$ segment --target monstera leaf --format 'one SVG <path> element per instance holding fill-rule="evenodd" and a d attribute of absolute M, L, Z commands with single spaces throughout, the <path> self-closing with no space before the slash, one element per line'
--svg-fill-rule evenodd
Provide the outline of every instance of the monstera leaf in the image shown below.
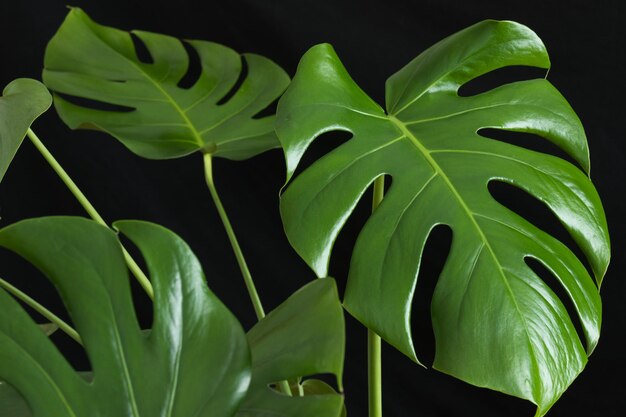
<path fill-rule="evenodd" d="M 0 378 L 13 386 L 26 399 L 35 416 L 79 417 L 84 416 L 233 416 L 245 395 L 250 379 L 250 355 L 244 332 L 236 319 L 207 288 L 198 262 L 184 242 L 172 233 L 158 226 L 141 222 L 120 222 L 115 225 L 140 248 L 146 259 L 155 289 L 154 324 L 149 336 L 139 330 L 131 298 L 128 275 L 120 247 L 114 232 L 89 220 L 59 217 L 27 220 L 0 230 L 0 245 L 18 253 L 39 268 L 57 287 L 82 338 L 93 369 L 94 380 L 89 384 L 77 374 L 20 306 L 3 290 L 0 294 Z"/>
<path fill-rule="evenodd" d="M 14 80 L 6 86 L 0 99 L 0 181 L 1 181 L 32 123 L 51 106 L 52 98 L 44 85 L 35 80 L 22 78 Z"/>
<path fill-rule="evenodd" d="M 329 385 L 317 379 L 301 380 L 302 376 L 324 373 L 335 374 L 340 387 L 345 347 L 345 338 L 343 314 L 334 280 L 329 278 L 312 282 L 297 292 L 267 316 L 247 334 L 252 356 L 252 383 L 245 400 L 237 413 L 237 417 L 261 417 L 269 414 L 273 416 L 294 417 L 312 416 L 317 417 L 345 417 L 346 413 L 342 397 Z M 0 381 L 0 417 L 32 417 L 32 413 L 21 395 L 5 382 Z M 276 381 L 295 378 L 300 382 L 292 384 L 293 397 L 288 397 L 270 388 Z M 46 334 L 57 328 L 50 325 L 39 325 Z M 81 373 L 84 379 L 91 380 L 91 374 Z"/>
<path fill-rule="evenodd" d="M 304 382 L 304 396 L 290 398 L 269 388 L 278 381 L 322 373 L 334 374 L 341 381 L 345 343 L 343 314 L 334 279 L 317 280 L 297 292 L 253 328 L 246 339 L 238 322 L 207 288 L 198 262 L 182 240 L 162 227 L 144 222 L 126 221 L 115 223 L 115 227 L 137 244 L 146 258 L 155 288 L 154 327 L 149 331 L 140 331 L 135 318 L 122 256 L 114 233 L 94 222 L 78 218 L 57 217 L 23 221 L 0 231 L 0 245 L 15 251 L 40 268 L 59 289 L 80 332 L 93 367 L 93 373 L 75 373 L 46 337 L 50 327 L 37 327 L 13 299 L 0 289 L 0 378 L 8 382 L 0 381 L 0 416 L 14 417 L 115 415 L 120 416 L 202 416 L 206 415 L 259 417 L 269 415 L 289 417 L 301 416 L 338 417 L 343 405 L 343 398 L 329 387 L 326 391 L 305 389 L 313 383 Z"/>
<path fill-rule="evenodd" d="M 588 260 L 599 285 L 609 262 L 609 241 L 605 217 L 599 198 L 586 173 L 562 159 L 478 135 L 482 127 L 534 133 L 559 146 L 589 172 L 588 144 L 579 120 L 564 98 L 545 78 L 510 83 L 474 96 L 459 97 L 459 87 L 474 78 L 503 66 L 520 65 L 548 68 L 550 63 L 543 43 L 531 30 L 513 22 L 484 21 L 436 43 L 387 80 L 386 89 L 386 112 L 355 85 L 330 45 L 316 45 L 303 56 L 294 80 L 278 105 L 277 131 L 285 151 L 289 180 L 310 143 L 328 130 L 350 131 L 352 138 L 323 157 L 294 179 L 281 197 L 281 212 L 289 241 L 319 276 L 326 276 L 332 244 L 360 198 L 373 181 L 384 174 L 392 177 L 392 184 L 383 201 L 360 232 L 353 252 L 344 303 L 350 313 L 417 362 L 410 327 L 411 305 L 424 245 L 432 229 L 439 224 L 449 225 L 454 233 L 450 253 L 436 286 L 431 305 L 436 345 L 435 368 L 471 383 L 530 400 L 538 406 L 538 415 L 543 415 L 581 371 L 598 340 L 601 318 L 601 303 L 596 285 L 581 262 L 565 245 L 497 202 L 489 193 L 487 185 L 496 180 L 518 187 L 545 204 L 567 229 Z M 536 259 L 554 275 L 573 303 L 578 318 L 569 317 L 563 303 L 526 263 L 526 258 Z M 580 320 L 588 350 L 579 339 L 572 320 Z"/>
<path fill-rule="evenodd" d="M 291 380 L 317 374 L 335 374 L 340 389 L 342 375 L 345 345 L 343 310 L 337 292 L 335 281 L 329 277 L 309 284 L 294 294 L 290 298 L 253 327 L 247 334 L 252 353 L 252 380 L 249 393 L 239 412 L 237 417 L 261 417 L 265 416 L 286 417 L 339 417 L 343 408 L 343 398 L 328 385 L 326 391 L 306 389 L 310 386 L 323 384 L 319 380 L 304 380 L 300 387 L 292 386 L 292 398 L 269 388 L 270 384 L 285 380 Z"/>
<path fill-rule="evenodd" d="M 178 157 L 197 151 L 231 159 L 244 159 L 279 146 L 273 128 L 274 116 L 254 117 L 279 97 L 289 83 L 289 78 L 281 68 L 268 59 L 254 54 L 240 54 L 219 44 L 203 41 L 187 41 L 199 56 L 201 71 L 198 80 L 189 89 L 178 86 L 188 72 L 190 58 L 181 40 L 168 36 L 141 31 L 132 31 L 133 35 L 145 45 L 152 62 L 142 62 L 137 54 L 131 33 L 96 24 L 80 9 L 72 8 L 64 22 L 47 47 L 45 57 L 44 83 L 55 93 L 55 106 L 60 116 L 72 128 L 89 128 L 108 132 L 137 154 L 144 157 L 157 159 Z M 236 84 L 242 72 L 242 56 L 247 65 L 247 75 L 234 95 L 223 104 L 222 100 Z M 66 99 L 67 95 L 113 105 L 109 110 Z"/>

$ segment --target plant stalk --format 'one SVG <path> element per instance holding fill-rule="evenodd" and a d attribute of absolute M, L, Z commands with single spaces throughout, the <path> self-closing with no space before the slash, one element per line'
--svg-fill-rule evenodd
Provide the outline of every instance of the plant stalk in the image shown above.
<path fill-rule="evenodd" d="M 85 210 L 92 219 L 106 227 L 110 227 L 104 220 L 75 183 L 38 137 L 33 130 L 28 128 L 27 135 L 31 141 L 53 169 Z M 131 272 L 150 298 L 154 300 L 154 294 L 152 286 L 149 280 L 145 274 L 120 242 L 124 258 Z"/>
<path fill-rule="evenodd" d="M 212 155 L 205 152 L 204 157 L 205 179 L 211 195 L 229 239 L 244 280 L 258 320 L 260 320 L 266 316 L 259 296 L 250 272 L 241 249 L 233 229 L 217 191 L 214 182 L 212 164 Z"/>
<path fill-rule="evenodd" d="M 213 176 L 213 172 L 212 155 L 206 152 L 203 156 L 204 161 L 205 179 L 213 201 L 215 205 L 232 247 L 235 256 L 243 277 L 246 287 L 252 303 L 257 319 L 260 320 L 265 317 L 265 312 L 257 290 L 232 226 L 216 189 Z M 279 390 L 289 396 L 293 396 L 288 381 L 279 381 L 278 386 Z"/>
<path fill-rule="evenodd" d="M 368 328 L 368 393 L 369 417 L 382 417 L 382 354 L 381 349 L 382 345 L 380 336 Z M 375 180 L 374 185 L 372 204 L 372 212 L 374 212 L 382 201 L 384 197 L 384 176 L 380 176 Z"/>
<path fill-rule="evenodd" d="M 369 417 L 382 417 L 382 368 L 381 337 L 371 330 L 368 329 L 368 393 Z"/>
<path fill-rule="evenodd" d="M 82 345 L 82 340 L 76 330 L 56 315 L 22 291 L 0 277 L 0 287 L 2 288 L 19 300 L 23 302 L 52 323 L 57 325 L 61 330 L 78 343 Z"/>

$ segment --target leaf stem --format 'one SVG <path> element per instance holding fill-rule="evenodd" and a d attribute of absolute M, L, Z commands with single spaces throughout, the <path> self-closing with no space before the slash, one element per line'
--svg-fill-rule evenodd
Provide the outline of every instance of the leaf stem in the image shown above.
<path fill-rule="evenodd" d="M 61 330 L 78 343 L 82 345 L 82 340 L 76 330 L 56 315 L 39 303 L 22 291 L 0 277 L 0 287 L 5 290 L 40 314 L 52 323 L 56 324 Z"/>
<path fill-rule="evenodd" d="M 31 141 L 53 169 L 85 210 L 92 219 L 106 227 L 110 227 L 100 215 L 83 193 L 38 137 L 33 130 L 29 129 L 27 135 Z M 152 286 L 149 280 L 145 274 L 120 242 L 124 258 L 130 270 L 150 298 L 154 299 L 154 294 Z"/>
<path fill-rule="evenodd" d="M 243 254 L 233 229 L 220 198 L 215 187 L 212 169 L 212 155 L 205 152 L 204 157 L 205 179 L 211 195 L 229 239 L 244 280 L 258 320 L 260 320 L 265 317 L 265 313 L 262 304 Z"/>
<path fill-rule="evenodd" d="M 382 363 L 381 340 L 380 336 L 368 328 L 368 391 L 369 417 L 382 417 Z M 374 212 L 382 201 L 384 197 L 384 176 L 380 176 L 375 180 L 374 185 L 372 204 L 372 212 Z"/>
<path fill-rule="evenodd" d="M 204 161 L 205 179 L 211 195 L 232 247 L 235 256 L 240 269 L 255 312 L 258 320 L 262 319 L 266 316 L 255 285 L 245 259 L 225 209 L 218 194 L 214 183 L 212 157 L 211 153 L 205 153 L 203 156 Z M 285 395 L 292 396 L 291 389 L 287 381 L 280 381 L 277 386 Z"/>
<path fill-rule="evenodd" d="M 369 417 L 382 417 L 382 369 L 381 340 L 380 336 L 368 328 L 368 388 L 369 410 Z"/>

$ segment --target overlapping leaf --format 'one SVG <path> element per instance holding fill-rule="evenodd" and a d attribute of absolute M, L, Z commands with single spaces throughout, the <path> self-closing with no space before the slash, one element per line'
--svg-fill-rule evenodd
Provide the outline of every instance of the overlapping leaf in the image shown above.
<path fill-rule="evenodd" d="M 131 32 L 145 45 L 153 62 L 143 62 L 139 59 L 130 33 L 96 24 L 81 9 L 73 8 L 46 50 L 43 78 L 46 85 L 55 92 L 55 106 L 62 119 L 72 128 L 88 128 L 106 131 L 115 137 L 135 153 L 148 158 L 172 158 L 199 151 L 231 159 L 244 159 L 279 146 L 273 128 L 274 116 L 254 117 L 279 97 L 289 83 L 289 78 L 281 68 L 267 58 L 253 54 L 240 55 L 227 47 L 207 41 L 187 41 L 199 56 L 201 70 L 198 80 L 189 88 L 178 87 L 188 72 L 190 58 L 181 41 L 169 36 L 141 31 Z M 108 110 L 73 101 L 68 101 L 68 96 L 119 106 Z M 242 71 L 242 56 L 247 65 L 247 74 L 241 85 L 226 102 L 222 101 L 236 85 Z"/>
<path fill-rule="evenodd" d="M 339 417 L 344 399 L 330 388 L 325 391 L 304 390 L 304 396 L 287 397 L 269 387 L 278 381 L 322 373 L 336 375 L 340 387 L 345 346 L 343 312 L 334 281 L 330 279 L 313 282 L 297 292 L 253 328 L 245 341 L 240 324 L 206 287 L 200 265 L 184 242 L 167 230 L 149 223 L 133 221 L 116 222 L 115 226 L 137 244 L 146 258 L 155 288 L 154 328 L 148 332 L 139 330 L 134 316 L 123 259 L 114 234 L 93 222 L 77 218 L 45 218 L 21 222 L 0 231 L 0 245 L 16 251 L 41 269 L 59 289 L 81 334 L 94 369 L 88 378 L 76 373 L 13 299 L 0 290 L 0 306 L 5 314 L 0 319 L 0 376 L 18 389 L 0 380 L 0 415 L 13 417 L 118 415 L 123 416 L 198 416 L 209 415 L 258 417 L 272 415 L 288 417 L 296 416 Z M 252 355 L 252 365 L 249 361 L 248 348 Z"/>
<path fill-rule="evenodd" d="M 146 259 L 155 289 L 154 327 L 148 337 L 139 330 L 132 303 L 127 272 L 115 233 L 93 222 L 77 218 L 43 218 L 24 221 L 0 230 L 0 245 L 16 252 L 38 267 L 57 287 L 82 338 L 93 369 L 94 379 L 89 384 L 77 374 L 16 302 L 5 291 L 0 291 L 0 379 L 7 381 L 26 399 L 35 416 L 79 417 L 84 416 L 233 416 L 245 395 L 250 379 L 250 356 L 244 332 L 236 319 L 207 288 L 201 268 L 186 244 L 170 232 L 158 226 L 141 222 L 121 222 L 116 225 L 141 249 Z"/>
<path fill-rule="evenodd" d="M 11 386 L 5 382 L 0 380 L 0 417 L 31 417 L 32 413 L 28 405 L 20 394 Z M 58 330 L 57 324 L 47 323 L 45 324 L 39 324 L 40 328 L 48 337 Z"/>
<path fill-rule="evenodd" d="M 331 374 L 335 376 L 341 389 L 345 343 L 343 312 L 337 292 L 335 281 L 330 277 L 309 284 L 297 292 L 249 331 L 248 339 L 252 353 L 252 380 L 249 393 L 239 412 L 237 417 L 261 417 L 265 416 L 286 417 L 339 417 L 343 408 L 343 398 L 330 387 L 326 391 L 304 390 L 302 397 L 297 386 L 292 387 L 293 397 L 278 393 L 268 386 L 284 380 L 291 380 L 318 374 Z M 316 383 L 304 381 L 303 386 L 306 387 Z"/>
<path fill-rule="evenodd" d="M 6 86 L 0 99 L 0 181 L 1 181 L 32 123 L 51 106 L 52 98 L 44 85 L 35 80 L 22 78 L 14 80 Z"/>
<path fill-rule="evenodd" d="M 392 184 L 384 200 L 363 228 L 354 249 L 344 304 L 353 315 L 417 362 L 410 327 L 411 305 L 424 245 L 433 227 L 443 223 L 453 230 L 452 248 L 434 291 L 431 309 L 436 342 L 435 368 L 469 382 L 524 398 L 538 404 L 538 415 L 544 414 L 583 368 L 598 339 L 601 319 L 599 291 L 580 260 L 562 243 L 494 200 L 487 188 L 489 181 L 502 181 L 518 187 L 544 203 L 564 225 L 587 258 L 599 285 L 608 265 L 610 248 L 605 216 L 598 195 L 586 174 L 562 159 L 480 136 L 479 129 L 488 128 L 534 133 L 559 146 L 588 171 L 589 155 L 583 127 L 568 103 L 546 79 L 513 82 L 471 97 L 460 97 L 457 92 L 464 83 L 487 72 L 513 64 L 549 68 L 549 59 L 542 41 L 529 29 L 513 22 L 484 21 L 436 43 L 387 80 L 386 89 L 387 112 L 374 102 L 354 83 L 329 44 L 315 46 L 303 56 L 295 78 L 278 105 L 277 131 L 285 152 L 290 179 L 308 145 L 326 131 L 343 130 L 352 133 L 352 138 L 314 163 L 293 180 L 282 196 L 281 211 L 289 241 L 319 276 L 326 276 L 332 244 L 366 188 L 380 175 L 392 176 Z M 525 262 L 527 258 L 536 259 L 557 278 L 574 305 L 578 318 L 569 317 L 563 303 Z M 577 336 L 572 320 L 580 320 L 588 351 Z"/>

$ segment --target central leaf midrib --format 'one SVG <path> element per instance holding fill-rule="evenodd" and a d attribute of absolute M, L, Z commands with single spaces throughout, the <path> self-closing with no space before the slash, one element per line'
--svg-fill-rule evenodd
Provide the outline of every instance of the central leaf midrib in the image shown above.
<path fill-rule="evenodd" d="M 194 139 L 201 148 L 204 147 L 204 143 L 200 135 L 195 127 L 189 118 L 186 113 L 178 104 L 174 99 L 166 90 L 161 87 L 161 85 L 139 66 L 134 61 L 130 61 L 132 65 L 136 68 L 141 75 L 145 78 L 160 92 L 179 114 L 183 120 L 190 130 Z"/>
<path fill-rule="evenodd" d="M 116 319 L 114 317 L 114 342 L 117 346 L 119 350 L 120 354 L 119 356 L 123 373 L 123 378 L 130 397 L 130 404 L 134 416 L 139 417 L 140 415 L 138 408 L 137 401 L 135 397 L 135 391 L 133 382 L 131 378 L 122 343 L 118 329 L 119 329 Z"/>
<path fill-rule="evenodd" d="M 180 325 L 178 326 L 178 337 L 180 342 L 176 349 L 174 361 L 174 368 L 172 386 L 170 392 L 169 391 L 170 396 L 168 400 L 167 413 L 167 417 L 171 417 L 174 409 L 174 405 L 177 398 L 177 394 L 181 364 L 181 359 L 183 347 L 185 320 L 184 307 L 181 301 L 180 310 Z M 173 282 L 179 292 L 184 292 L 182 281 L 182 275 L 180 263 L 180 259 L 176 256 L 173 260 L 175 267 L 176 273 L 171 272 L 175 278 Z"/>
<path fill-rule="evenodd" d="M 402 121 L 398 119 L 393 115 L 387 115 L 388 119 L 418 150 L 431 166 L 437 175 L 441 177 L 456 199 L 461 207 L 465 212 L 478 233 L 483 243 L 491 255 L 498 268 L 501 277 L 517 311 L 522 321 L 528 339 L 530 350 L 534 351 L 531 341 L 530 333 L 528 329 L 528 325 L 504 272 L 503 268 L 498 259 L 485 234 L 476 220 L 473 214 L 457 190 L 443 170 L 430 154 L 430 152 L 405 125 Z M 536 358 L 532 359 L 537 368 Z"/>

